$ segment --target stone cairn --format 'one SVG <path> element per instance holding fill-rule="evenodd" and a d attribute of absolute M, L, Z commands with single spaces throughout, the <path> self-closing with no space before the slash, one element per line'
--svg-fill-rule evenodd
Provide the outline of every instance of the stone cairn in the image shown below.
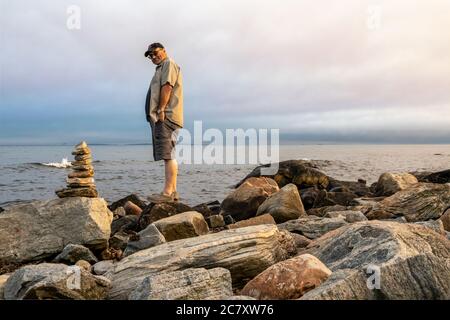
<path fill-rule="evenodd" d="M 67 183 L 67 187 L 56 191 L 56 193 L 59 198 L 72 197 L 98 197 L 98 193 L 94 181 L 94 170 L 92 164 L 92 159 L 91 152 L 85 141 L 83 141 L 76 145 L 74 151 L 72 151 L 75 161 L 71 162 L 73 171 L 68 174 Z"/>

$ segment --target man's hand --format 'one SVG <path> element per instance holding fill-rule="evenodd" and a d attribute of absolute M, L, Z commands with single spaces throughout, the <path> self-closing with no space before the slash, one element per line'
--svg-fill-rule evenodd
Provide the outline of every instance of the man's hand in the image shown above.
<path fill-rule="evenodd" d="M 158 114 L 158 121 L 159 121 L 163 122 L 165 119 L 165 113 L 164 111 L 160 111 Z"/>

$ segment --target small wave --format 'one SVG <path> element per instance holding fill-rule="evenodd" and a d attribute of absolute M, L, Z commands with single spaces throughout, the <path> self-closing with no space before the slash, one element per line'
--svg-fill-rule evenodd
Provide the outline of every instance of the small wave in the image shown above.
<path fill-rule="evenodd" d="M 58 162 L 54 163 L 38 163 L 41 165 L 53 167 L 60 168 L 65 168 L 70 167 L 72 166 L 71 162 L 66 159 L 68 158 L 63 158 L 61 162 L 59 164 Z"/>

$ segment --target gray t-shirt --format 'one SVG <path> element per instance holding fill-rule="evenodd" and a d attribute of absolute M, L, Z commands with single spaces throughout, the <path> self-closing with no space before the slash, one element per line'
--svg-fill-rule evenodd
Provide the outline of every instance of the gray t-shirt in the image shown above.
<path fill-rule="evenodd" d="M 158 65 L 156 67 L 155 73 L 151 81 L 149 89 L 147 94 L 145 107 L 148 120 L 156 124 L 158 116 L 156 112 L 159 105 L 160 93 L 161 87 L 167 83 L 172 86 L 172 92 L 165 110 L 165 115 L 169 125 L 175 125 L 175 128 L 183 128 L 183 86 L 181 68 L 170 58 L 168 57 Z"/>

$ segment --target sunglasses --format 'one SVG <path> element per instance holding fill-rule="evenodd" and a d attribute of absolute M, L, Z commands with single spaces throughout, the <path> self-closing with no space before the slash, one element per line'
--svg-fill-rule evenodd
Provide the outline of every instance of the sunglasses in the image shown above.
<path fill-rule="evenodd" d="M 150 58 L 154 57 L 152 56 L 156 56 L 156 54 L 160 51 L 162 50 L 160 49 L 156 49 L 154 50 L 150 53 L 149 53 L 147 57 Z"/>

